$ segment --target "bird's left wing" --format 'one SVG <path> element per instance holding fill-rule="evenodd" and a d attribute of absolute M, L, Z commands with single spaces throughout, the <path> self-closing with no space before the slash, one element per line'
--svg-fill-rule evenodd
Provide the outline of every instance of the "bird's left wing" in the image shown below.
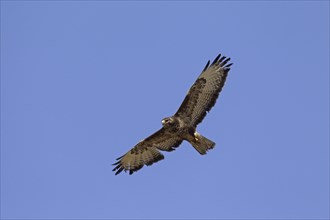
<path fill-rule="evenodd" d="M 201 122 L 214 105 L 223 87 L 228 73 L 232 64 L 233 63 L 227 64 L 230 59 L 223 56 L 219 54 L 212 63 L 211 66 L 209 61 L 200 75 L 190 89 L 183 102 L 179 108 L 175 115 L 182 118 L 192 126 L 195 126 Z"/>
<path fill-rule="evenodd" d="M 145 165 L 149 166 L 165 158 L 158 150 L 167 151 L 172 151 L 181 144 L 183 140 L 177 136 L 167 132 L 164 128 L 162 128 L 147 138 L 141 141 L 125 154 L 117 159 L 117 163 L 112 164 L 116 166 L 112 171 L 116 171 L 116 175 L 123 171 L 129 171 L 129 174 L 132 174 L 140 169 Z"/>

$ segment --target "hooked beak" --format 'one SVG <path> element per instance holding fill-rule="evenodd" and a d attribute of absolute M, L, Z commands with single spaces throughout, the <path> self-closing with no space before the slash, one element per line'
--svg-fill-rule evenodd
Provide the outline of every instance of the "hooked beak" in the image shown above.
<path fill-rule="evenodd" d="M 161 122 L 163 126 L 165 124 L 165 120 L 163 120 Z"/>

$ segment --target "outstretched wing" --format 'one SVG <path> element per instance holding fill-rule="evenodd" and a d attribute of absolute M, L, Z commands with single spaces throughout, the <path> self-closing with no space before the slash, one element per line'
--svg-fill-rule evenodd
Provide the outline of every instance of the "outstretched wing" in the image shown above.
<path fill-rule="evenodd" d="M 129 151 L 121 157 L 117 158 L 117 162 L 112 165 L 116 166 L 112 171 L 116 171 L 116 175 L 123 171 L 129 171 L 129 174 L 132 174 L 140 169 L 145 165 L 149 166 L 156 162 L 160 161 L 160 160 L 164 159 L 163 153 L 162 155 L 158 150 L 168 151 L 172 151 L 181 144 L 183 140 L 179 137 L 167 132 L 163 127 L 155 133 L 144 140 L 141 141 Z"/>
<path fill-rule="evenodd" d="M 204 69 L 193 85 L 190 89 L 183 102 L 179 108 L 175 115 L 184 119 L 188 124 L 189 122 L 191 126 L 195 126 L 201 122 L 214 105 L 223 87 L 228 73 L 232 64 L 233 63 L 227 64 L 230 59 L 223 56 L 220 53 L 215 59 L 209 67 L 210 62 L 209 60 Z"/>

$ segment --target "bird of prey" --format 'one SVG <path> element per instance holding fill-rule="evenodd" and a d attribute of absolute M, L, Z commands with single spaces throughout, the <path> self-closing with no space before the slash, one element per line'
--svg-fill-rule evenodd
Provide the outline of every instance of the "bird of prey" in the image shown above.
<path fill-rule="evenodd" d="M 130 175 L 139 170 L 145 165 L 149 166 L 165 158 L 160 151 L 174 151 L 184 140 L 187 141 L 202 155 L 206 154 L 207 151 L 214 148 L 215 143 L 198 133 L 196 130 L 197 125 L 201 122 L 214 105 L 223 87 L 232 63 L 227 62 L 231 59 L 219 54 L 210 65 L 210 59 L 207 63 L 205 67 L 197 79 L 188 92 L 183 102 L 177 111 L 173 116 L 164 118 L 161 122 L 162 124 L 162 128 L 147 138 L 141 141 L 125 154 L 117 159 L 117 162 L 113 164 L 115 166 L 114 170 L 116 175 L 124 171 L 128 171 Z"/>

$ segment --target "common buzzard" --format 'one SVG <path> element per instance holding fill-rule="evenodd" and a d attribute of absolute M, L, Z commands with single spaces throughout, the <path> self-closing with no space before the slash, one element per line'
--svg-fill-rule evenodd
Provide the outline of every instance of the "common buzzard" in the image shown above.
<path fill-rule="evenodd" d="M 206 152 L 214 147 L 215 143 L 198 133 L 196 130 L 197 125 L 201 122 L 214 105 L 223 87 L 228 73 L 232 64 L 233 63 L 227 64 L 230 59 L 219 54 L 211 64 L 209 60 L 204 69 L 188 92 L 183 102 L 176 113 L 173 116 L 165 118 L 161 121 L 163 127 L 159 130 L 147 138 L 141 141 L 125 154 L 117 159 L 114 170 L 116 175 L 123 171 L 129 171 L 129 174 L 132 174 L 140 169 L 145 165 L 149 166 L 165 158 L 159 151 L 174 151 L 184 140 L 187 141 L 202 155 L 206 154 Z"/>

